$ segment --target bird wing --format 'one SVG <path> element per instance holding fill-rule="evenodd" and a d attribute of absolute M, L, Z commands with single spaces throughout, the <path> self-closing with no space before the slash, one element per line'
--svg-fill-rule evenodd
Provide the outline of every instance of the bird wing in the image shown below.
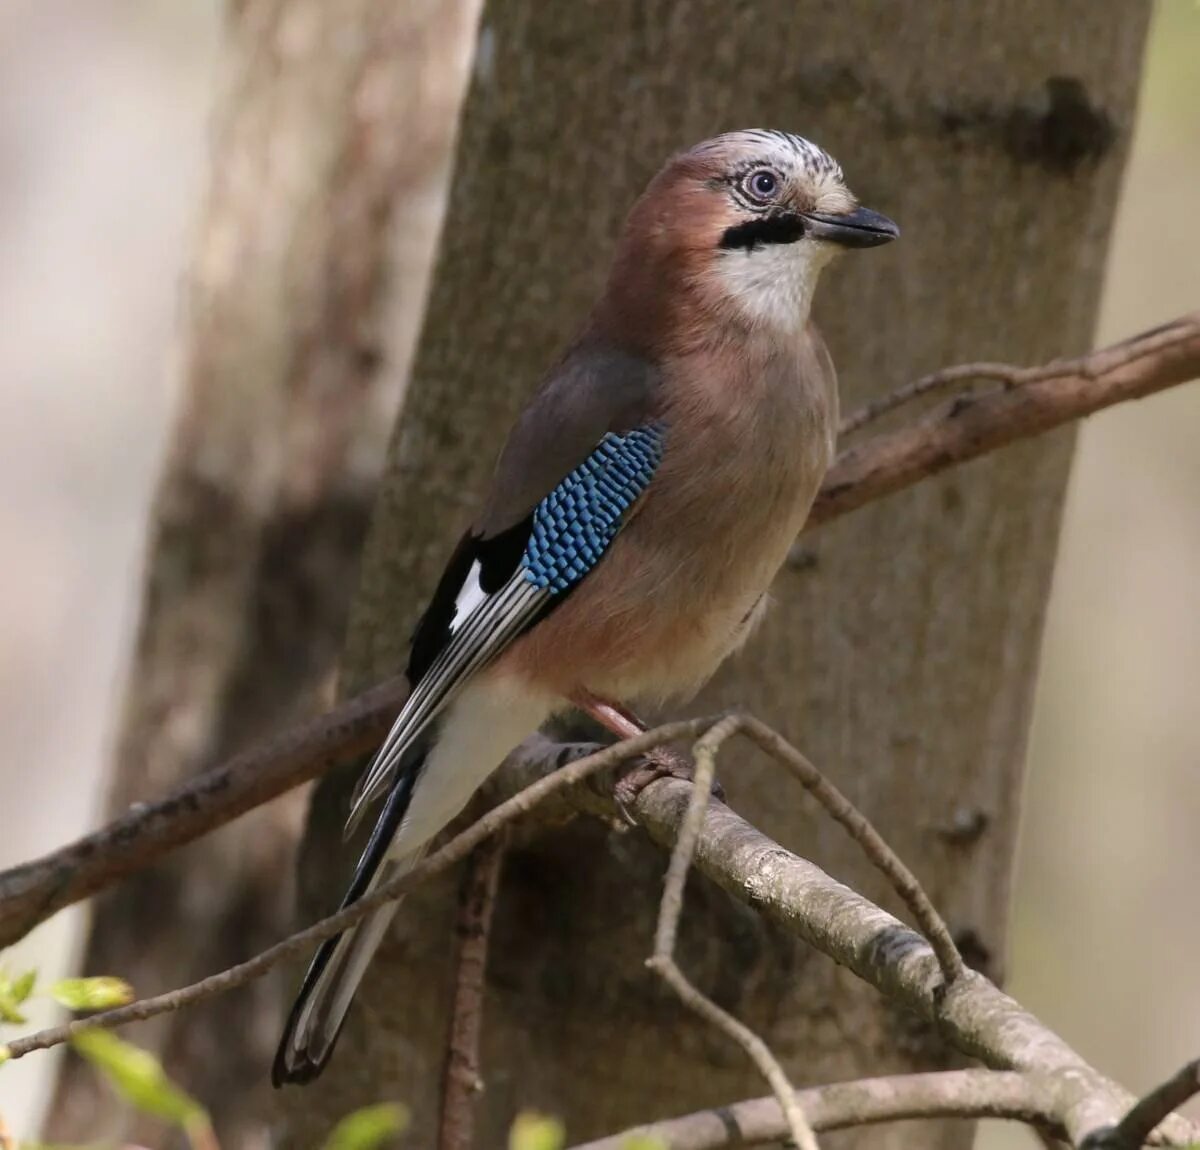
<path fill-rule="evenodd" d="M 662 457 L 665 429 L 658 412 L 658 370 L 645 360 L 622 352 L 594 346 L 570 352 L 521 415 L 501 455 L 479 523 L 461 539 L 414 634 L 408 668 L 411 693 L 384 742 L 356 786 L 346 827 L 349 835 L 369 805 L 389 789 L 404 764 L 406 752 L 466 680 L 493 660 L 517 637 L 562 602 L 601 557 L 623 525 L 628 510 L 647 487 Z"/>

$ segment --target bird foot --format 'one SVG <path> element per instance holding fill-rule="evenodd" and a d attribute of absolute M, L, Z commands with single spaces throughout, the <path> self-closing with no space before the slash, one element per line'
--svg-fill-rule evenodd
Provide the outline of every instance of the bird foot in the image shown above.
<path fill-rule="evenodd" d="M 631 825 L 636 824 L 630 808 L 644 789 L 652 783 L 663 778 L 676 778 L 690 783 L 694 781 L 694 767 L 690 759 L 666 747 L 658 747 L 647 752 L 629 769 L 618 778 L 613 787 L 613 796 L 624 820 Z M 710 793 L 719 800 L 724 800 L 724 790 L 714 778 Z"/>
<path fill-rule="evenodd" d="M 630 825 L 637 825 L 629 809 L 646 786 L 661 778 L 672 777 L 691 782 L 694 777 L 694 769 L 690 760 L 666 747 L 657 747 L 647 752 L 628 770 L 619 777 L 613 787 L 613 795 L 623 818 Z M 646 732 L 646 726 L 622 705 L 607 700 L 581 689 L 570 697 L 574 705 L 620 739 L 627 739 Z M 714 778 L 710 793 L 723 800 L 724 792 Z"/>

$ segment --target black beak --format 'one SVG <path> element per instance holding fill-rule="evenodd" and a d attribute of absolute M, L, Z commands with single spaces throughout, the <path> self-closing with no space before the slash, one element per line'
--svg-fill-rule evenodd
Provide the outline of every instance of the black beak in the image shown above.
<path fill-rule="evenodd" d="M 826 241 L 850 248 L 867 248 L 881 245 L 896 239 L 900 234 L 897 225 L 889 218 L 879 213 L 860 207 L 849 213 L 836 215 L 830 214 L 804 213 L 803 218 L 807 223 L 807 234 L 813 238 Z"/>

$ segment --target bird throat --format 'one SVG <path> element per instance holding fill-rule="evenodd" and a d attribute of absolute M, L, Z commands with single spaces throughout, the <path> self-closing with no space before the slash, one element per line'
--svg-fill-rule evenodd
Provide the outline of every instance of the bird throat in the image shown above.
<path fill-rule="evenodd" d="M 828 256 L 821 244 L 793 243 L 725 249 L 718 254 L 717 271 L 725 297 L 754 328 L 769 332 L 779 337 L 788 338 L 803 330 L 808 320 L 817 281 Z"/>

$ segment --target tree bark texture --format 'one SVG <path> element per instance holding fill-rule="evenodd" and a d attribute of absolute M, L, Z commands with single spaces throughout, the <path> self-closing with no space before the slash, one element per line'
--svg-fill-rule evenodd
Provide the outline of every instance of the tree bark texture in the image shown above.
<path fill-rule="evenodd" d="M 109 813 L 161 792 L 243 745 L 319 707 L 329 696 L 369 512 L 420 309 L 440 213 L 461 82 L 467 3 L 288 0 L 248 0 L 230 7 L 225 82 L 212 145 L 212 173 L 187 286 L 187 312 L 182 335 L 182 407 L 154 505 L 137 642 L 116 741 Z M 290 924 L 293 852 L 304 807 L 297 795 L 259 811 L 134 879 L 100 902 L 83 966 L 90 973 L 119 973 L 146 993 L 229 965 L 276 939 Z M 264 1146 L 270 1094 L 263 1068 L 279 1026 L 282 989 L 268 979 L 179 1018 L 164 1018 L 136 1029 L 133 1039 L 162 1053 L 169 1072 L 209 1108 L 224 1147 Z M 153 1146 L 163 1143 L 163 1124 L 130 1116 L 85 1066 L 66 1063 L 46 1133 L 55 1142 L 89 1141 L 101 1134 Z"/>
<path fill-rule="evenodd" d="M 966 359 L 1037 360 L 1087 349 L 1132 121 L 1148 6 L 1111 1 L 879 4 L 866 0 L 759 5 L 710 0 L 613 0 L 560 4 L 491 0 L 482 16 L 443 239 L 422 336 L 365 554 L 362 587 L 352 612 L 344 685 L 354 691 L 402 667 L 410 628 L 483 488 L 506 428 L 597 295 L 622 215 L 667 154 L 725 128 L 778 127 L 813 137 L 839 158 L 861 200 L 900 221 L 902 241 L 829 270 L 818 293 L 817 315 L 834 353 L 847 407 L 943 364 Z M 796 741 L 873 820 L 923 881 L 973 963 L 1000 971 L 1030 698 L 1073 436 L 1065 432 L 999 452 L 820 530 L 776 581 L 774 609 L 747 649 L 706 691 L 693 710 L 742 705 Z M 645 968 L 665 858 L 640 835 L 572 824 L 511 853 L 500 893 L 490 961 L 478 1145 L 498 1146 L 517 1107 L 535 1106 L 563 1115 L 574 1141 L 642 1121 L 763 1092 L 743 1055 L 684 1011 Z M 943 1066 L 954 1061 L 933 1032 L 698 879 L 692 882 L 681 935 L 680 962 L 702 989 L 765 1036 L 798 1084 Z M 410 896 L 372 970 L 327 1076 L 285 1099 L 292 1146 L 315 1146 L 335 1118 L 359 1104 L 397 1097 L 414 1107 L 413 1145 L 430 1145 L 451 988 L 452 886 L 449 882 Z M 732 806 L 763 829 L 886 906 L 897 905 L 855 849 L 779 772 L 746 753 L 722 775 Z M 347 778 L 322 783 L 311 812 L 300 876 L 305 919 L 337 901 Z M 918 1124 L 842 1137 L 870 1144 L 965 1146 L 970 1130 Z"/>

